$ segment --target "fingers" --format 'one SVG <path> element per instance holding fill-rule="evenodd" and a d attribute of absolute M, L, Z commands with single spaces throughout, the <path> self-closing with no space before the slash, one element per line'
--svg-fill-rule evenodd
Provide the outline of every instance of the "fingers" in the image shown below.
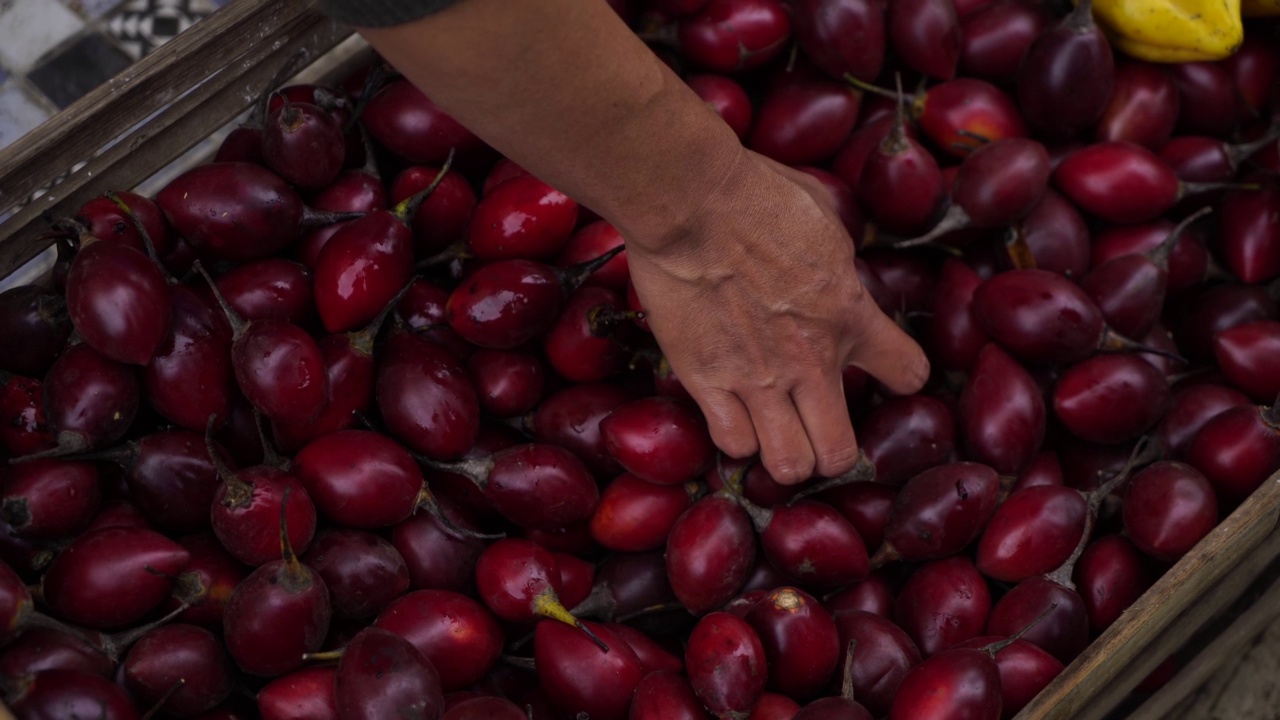
<path fill-rule="evenodd" d="M 731 457 L 738 458 L 745 458 L 755 454 L 759 449 L 756 432 L 746 407 L 736 395 L 721 391 L 712 391 L 697 400 L 708 422 L 708 427 L 713 441 L 720 450 Z"/>
<path fill-rule="evenodd" d="M 815 469 L 818 475 L 832 477 L 839 475 L 850 469 L 856 461 L 858 448 L 845 399 L 839 372 L 829 370 L 798 386 L 792 391 L 792 397 L 815 456 Z"/>
<path fill-rule="evenodd" d="M 848 363 L 859 367 L 875 378 L 894 394 L 905 395 L 919 391 L 928 380 L 930 369 L 928 360 L 920 346 L 904 331 L 868 299 L 857 309 L 861 331 L 857 333 L 855 343 L 848 353 Z"/>
<path fill-rule="evenodd" d="M 778 390 L 758 391 L 743 398 L 748 408 L 757 431 L 762 462 L 776 481 L 782 484 L 795 484 L 803 481 L 814 475 L 815 457 L 810 439 L 789 393 Z"/>

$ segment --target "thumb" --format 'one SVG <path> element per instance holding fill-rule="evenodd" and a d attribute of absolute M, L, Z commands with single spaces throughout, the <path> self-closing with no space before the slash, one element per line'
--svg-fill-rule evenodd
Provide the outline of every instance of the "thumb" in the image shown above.
<path fill-rule="evenodd" d="M 850 337 L 855 341 L 846 356 L 846 363 L 860 368 L 875 378 L 891 392 L 902 395 L 918 392 L 928 380 L 930 373 L 930 364 L 923 350 L 917 342 L 878 308 L 868 295 L 864 295 L 854 312 Z"/>

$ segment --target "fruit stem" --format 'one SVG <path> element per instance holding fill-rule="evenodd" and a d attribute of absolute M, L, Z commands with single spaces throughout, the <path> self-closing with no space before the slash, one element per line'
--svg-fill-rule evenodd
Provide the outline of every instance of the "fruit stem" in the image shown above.
<path fill-rule="evenodd" d="M 1239 144 L 1224 144 L 1224 149 L 1232 170 L 1237 169 L 1241 163 L 1280 139 L 1280 116 L 1276 116 L 1268 130 L 1261 137 L 1251 142 Z"/>
<path fill-rule="evenodd" d="M 602 267 L 619 254 L 625 250 L 625 245 L 620 245 L 607 251 L 596 258 L 564 268 L 556 268 L 554 271 L 562 286 L 568 291 L 574 290 L 581 286 L 591 274 Z"/>
<path fill-rule="evenodd" d="M 253 415 L 255 426 L 264 456 L 261 464 L 282 470 L 287 468 L 290 463 L 289 459 L 281 455 L 267 434 L 263 421 L 261 412 L 257 408 L 253 408 Z"/>
<path fill-rule="evenodd" d="M 1262 408 L 1261 413 L 1261 417 L 1264 422 L 1273 429 L 1280 431 L 1280 396 L 1279 394 L 1271 406 Z"/>
<path fill-rule="evenodd" d="M 841 486 L 863 482 L 874 482 L 876 478 L 876 467 L 860 448 L 855 465 L 848 471 L 836 477 L 822 480 L 814 484 L 793 496 L 788 503 L 788 506 L 804 498 Z"/>
<path fill-rule="evenodd" d="M 841 694 L 843 698 L 850 700 L 855 700 L 855 692 L 853 674 L 854 663 L 853 663 L 855 650 L 857 645 L 857 638 L 851 638 L 847 646 L 844 671 L 842 679 Z"/>
<path fill-rule="evenodd" d="M 1178 188 L 1178 199 L 1198 194 L 1221 190 L 1236 190 L 1255 191 L 1261 189 L 1261 185 L 1254 183 L 1220 182 L 1180 182 Z"/>
<path fill-rule="evenodd" d="M 1168 270 L 1168 261 L 1172 252 L 1183 233 L 1195 222 L 1201 218 L 1213 212 L 1212 207 L 1205 207 L 1182 220 L 1159 245 L 1148 253 L 1148 258 L 1160 268 L 1164 270 Z"/>
<path fill-rule="evenodd" d="M 468 478 L 479 488 L 483 490 L 488 486 L 489 476 L 494 467 L 494 462 L 491 456 L 467 459 L 451 462 L 446 462 L 435 460 L 420 454 L 411 452 L 411 454 L 419 463 L 436 470 L 455 473 Z"/>
<path fill-rule="evenodd" d="M 644 312 L 630 311 L 621 311 L 602 304 L 592 307 L 587 314 L 587 321 L 590 334 L 596 337 L 604 337 L 610 335 L 620 323 L 631 320 L 644 319 Z"/>
<path fill-rule="evenodd" d="M 124 212 L 139 235 L 143 243 L 147 255 L 158 268 L 169 285 L 178 284 L 178 280 L 173 276 L 159 258 L 152 237 L 131 207 L 113 191 L 106 191 L 105 196 Z"/>
<path fill-rule="evenodd" d="M 304 207 L 300 224 L 302 230 L 309 230 L 350 220 L 354 220 L 364 217 L 367 213 L 361 212 L 335 212 L 319 210 L 309 207 Z"/>
<path fill-rule="evenodd" d="M 1021 223 L 1010 228 L 1005 237 L 1004 244 L 1007 254 L 1015 269 L 1036 269 L 1037 265 L 1034 255 L 1026 239 L 1026 235 Z"/>
<path fill-rule="evenodd" d="M 266 116 L 270 100 L 277 89 L 281 86 L 300 69 L 301 63 L 307 59 L 308 54 L 306 50 L 300 49 L 285 61 L 270 80 L 264 87 L 261 95 L 255 104 L 251 115 L 247 120 L 244 127 L 261 127 Z"/>
<path fill-rule="evenodd" d="M 424 482 L 415 504 L 415 509 L 423 509 L 430 513 L 441 525 L 445 532 L 456 539 L 463 540 L 475 539 L 488 540 L 500 539 L 506 537 L 506 533 L 483 533 L 463 528 L 452 521 L 443 510 Z"/>
<path fill-rule="evenodd" d="M 895 117 L 894 122 L 890 131 L 881 142 L 878 149 L 882 153 L 888 155 L 898 155 L 911 149 L 905 132 L 906 116 L 906 103 L 900 74 L 895 72 L 895 80 L 897 88 Z"/>
<path fill-rule="evenodd" d="M 892 91 L 871 84 L 857 78 L 850 73 L 846 73 L 843 77 L 844 80 L 859 90 L 893 100 L 899 100 L 900 96 Z"/>
<path fill-rule="evenodd" d="M 231 508 L 239 508 L 251 501 L 253 489 L 251 485 L 239 479 L 238 475 L 229 468 L 215 446 L 213 439 L 213 427 L 216 421 L 216 415 L 211 414 L 206 424 L 205 442 L 206 448 L 217 475 L 228 487 L 225 500 Z"/>
<path fill-rule="evenodd" d="M 396 205 L 390 212 L 408 226 L 421 205 L 425 202 L 441 183 L 451 169 L 455 154 L 455 150 L 451 148 L 447 157 L 437 174 L 429 185 L 420 191 Z"/>
<path fill-rule="evenodd" d="M 419 261 L 415 266 L 416 270 L 423 271 L 445 263 L 460 259 L 469 259 L 473 257 L 468 248 L 466 242 L 457 242 L 447 247 L 436 254 Z"/>
<path fill-rule="evenodd" d="M 507 664 L 531 672 L 536 672 L 536 662 L 534 658 L 526 658 L 510 655 L 503 653 L 500 658 Z"/>
<path fill-rule="evenodd" d="M 1063 21 L 1063 26 L 1078 32 L 1092 30 L 1095 25 L 1092 12 L 1092 0 L 1079 0 L 1076 6 L 1073 10 Z"/>
<path fill-rule="evenodd" d="M 175 681 L 158 701 L 140 717 L 140 720 L 151 720 L 159 713 L 162 708 L 177 692 L 183 688 L 186 682 L 185 678 L 180 678 Z"/>
<path fill-rule="evenodd" d="M 570 610 L 571 614 L 579 618 L 583 617 L 601 620 L 605 622 L 612 622 L 616 616 L 617 606 L 616 599 L 605 582 L 597 582 L 593 586 L 591 591 L 587 598 Z"/>
<path fill-rule="evenodd" d="M 340 648 L 333 650 L 320 652 L 304 653 L 303 658 L 304 662 L 314 661 L 325 662 L 340 660 L 345 651 L 345 648 Z"/>
<path fill-rule="evenodd" d="M 153 630 L 174 620 L 189 608 L 189 603 L 183 602 L 173 610 L 156 620 L 141 626 L 115 634 L 102 636 L 99 646 L 102 652 L 114 661 L 118 661 L 137 640 Z"/>
<path fill-rule="evenodd" d="M 751 520 L 757 532 L 762 533 L 767 529 L 773 519 L 774 513 L 772 509 L 760 507 L 749 500 L 741 494 L 730 489 L 727 481 L 725 488 L 718 493 L 727 496 L 743 508 Z"/>
<path fill-rule="evenodd" d="M 1103 334 L 1098 347 L 1099 352 L 1139 352 L 1145 354 L 1153 354 L 1168 358 L 1184 365 L 1188 363 L 1187 359 L 1174 352 L 1141 343 L 1120 335 L 1108 326 L 1104 328 Z"/>
<path fill-rule="evenodd" d="M 1035 618 L 1013 635 L 1003 640 L 995 642 L 981 648 L 985 652 L 994 659 L 995 655 L 1013 643 L 1020 639 L 1028 632 L 1041 622 L 1053 611 L 1057 608 L 1058 603 L 1054 602 L 1047 607 Z"/>
<path fill-rule="evenodd" d="M 114 661 L 118 659 L 107 652 L 104 646 L 110 642 L 109 637 L 104 634 L 70 625 L 50 616 L 37 611 L 28 602 L 20 612 L 13 626 L 25 629 L 40 628 L 58 632 L 81 639 Z"/>
<path fill-rule="evenodd" d="M 685 611 L 686 609 L 684 605 L 678 602 L 668 602 L 647 606 L 617 618 L 616 621 L 620 623 L 625 623 L 634 619 L 660 612 L 675 611 Z"/>
<path fill-rule="evenodd" d="M 372 321 L 360 330 L 347 333 L 350 346 L 357 352 L 366 357 L 372 357 L 375 340 L 387 318 L 419 278 L 416 274 L 393 296 Z"/>
<path fill-rule="evenodd" d="M 72 462 L 79 461 L 93 462 L 100 461 L 113 462 L 129 470 L 139 459 L 139 450 L 136 443 L 131 442 L 122 444 L 116 447 L 94 452 L 78 453 L 60 456 L 63 460 Z M 15 458 L 10 462 L 19 462 L 24 458 Z"/>
<path fill-rule="evenodd" d="M 603 652 L 608 653 L 611 649 L 580 620 L 572 615 L 563 605 L 553 589 L 547 588 L 534 597 L 533 608 L 536 614 L 568 624 L 582 630 Z"/>
<path fill-rule="evenodd" d="M 215 282 L 205 269 L 202 262 L 198 259 L 194 261 L 193 266 L 204 279 L 210 288 L 218 304 L 224 313 L 233 332 L 233 340 L 242 336 L 247 326 L 246 322 L 230 305 L 217 287 Z"/>
<path fill-rule="evenodd" d="M 378 60 L 367 74 L 359 97 L 351 112 L 351 116 L 344 129 L 344 135 L 356 126 L 368 103 L 373 96 L 386 82 L 392 76 L 387 63 Z"/>
<path fill-rule="evenodd" d="M 941 219 L 930 231 L 918 237 L 896 242 L 890 245 L 896 249 L 916 247 L 932 243 L 936 239 L 951 232 L 968 227 L 971 223 L 971 219 L 961 206 L 952 204 Z"/>
<path fill-rule="evenodd" d="M 885 539 L 870 559 L 869 563 L 872 570 L 877 570 L 887 564 L 902 559 L 898 550 L 890 541 Z"/>

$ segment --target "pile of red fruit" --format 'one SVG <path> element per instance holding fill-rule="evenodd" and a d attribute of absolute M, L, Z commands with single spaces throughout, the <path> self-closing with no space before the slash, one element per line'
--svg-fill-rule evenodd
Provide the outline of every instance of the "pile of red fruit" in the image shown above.
<path fill-rule="evenodd" d="M 864 456 L 848 476 L 782 487 L 758 463 L 718 457 L 701 418 L 643 325 L 616 230 L 487 147 L 406 82 L 378 66 L 336 89 L 294 85 L 272 93 L 256 121 L 232 133 L 213 162 L 187 171 L 152 199 L 123 191 L 99 197 L 50 229 L 63 251 L 50 285 L 0 293 L 0 559 L 0 691 L 18 717 L 385 718 L 622 720 L 1012 717 L 1164 572 L 1280 467 L 1280 316 L 1275 281 L 1280 274 L 1280 25 L 1256 24 L 1236 56 L 1222 62 L 1159 66 L 1115 56 L 1088 13 L 1033 0 L 623 0 L 612 4 L 755 151 L 813 173 L 830 188 L 860 252 L 855 269 L 876 299 L 926 346 L 936 373 L 923 393 L 892 398 L 851 368 L 844 386 Z M 916 93 L 895 98 L 895 77 Z"/>

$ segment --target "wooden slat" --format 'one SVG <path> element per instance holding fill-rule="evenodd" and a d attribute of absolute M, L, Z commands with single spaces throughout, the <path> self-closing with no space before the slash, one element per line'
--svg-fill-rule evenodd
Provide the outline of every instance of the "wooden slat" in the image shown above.
<path fill-rule="evenodd" d="M 150 56 L 49 121 L 0 156 L 0 198 L 23 197 L 80 161 L 92 157 L 87 166 L 0 225 L 0 275 L 6 275 L 48 245 L 39 238 L 50 218 L 69 214 L 86 200 L 103 191 L 133 187 L 239 114 L 296 53 L 303 52 L 311 61 L 352 33 L 349 29 L 332 22 L 314 10 L 311 2 L 272 2 L 268 0 L 238 0 L 163 46 Z"/>
<path fill-rule="evenodd" d="M 1280 616 L 1280 580 L 1276 580 L 1248 609 L 1201 651 L 1162 688 L 1129 716 L 1128 720 L 1164 720 L 1177 715 L 1176 711 L 1191 693 L 1197 690 L 1229 660 L 1238 659 L 1243 648 L 1256 638 Z M 1273 543 L 1269 540 L 1267 544 L 1275 544 L 1280 555 L 1280 542 Z"/>
<path fill-rule="evenodd" d="M 1280 501 L 1280 473 L 1277 473 L 1166 573 L 1114 624 L 1096 640 L 1017 716 L 1014 720 L 1073 720 L 1097 711 L 1110 712 L 1123 697 L 1113 697 L 1116 678 L 1139 657 L 1145 655 L 1156 640 L 1186 609 L 1235 568 L 1276 529 Z M 1143 678 L 1139 674 L 1125 692 Z"/>

